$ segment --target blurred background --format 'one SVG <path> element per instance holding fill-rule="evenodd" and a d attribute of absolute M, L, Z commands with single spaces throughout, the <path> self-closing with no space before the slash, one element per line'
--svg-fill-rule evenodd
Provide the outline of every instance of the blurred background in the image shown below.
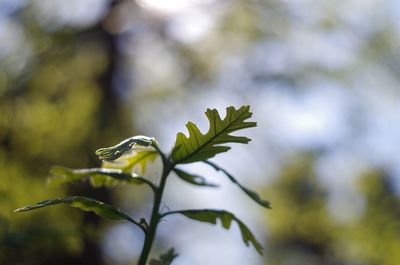
<path fill-rule="evenodd" d="M 184 125 L 189 120 L 196 122 L 203 131 L 208 130 L 204 112 L 208 106 L 224 112 L 226 106 L 250 104 L 259 127 L 243 132 L 254 140 L 248 145 L 235 145 L 231 152 L 219 155 L 213 160 L 231 172 L 236 178 L 271 202 L 272 210 L 263 209 L 251 201 L 224 177 L 199 163 L 188 168 L 221 185 L 220 189 L 194 188 L 171 176 L 162 209 L 207 208 L 224 208 L 233 212 L 250 227 L 264 246 L 265 254 L 261 258 L 252 247 L 245 248 L 236 224 L 229 230 L 172 216 L 162 223 L 152 253 L 152 257 L 173 246 L 180 255 L 173 265 L 227 264 L 310 265 L 400 265 L 400 2 L 395 0 L 312 1 L 308 0 L 119 0 L 0 0 L 0 264 L 9 265 L 118 265 L 135 264 L 142 247 L 143 234 L 131 224 L 102 220 L 91 214 L 61 206 L 15 215 L 13 209 L 45 199 L 74 195 L 83 195 L 118 205 L 136 218 L 149 215 L 152 198 L 145 187 L 125 187 L 94 189 L 84 182 L 58 188 L 45 187 L 50 165 L 59 164 L 75 168 L 100 166 L 93 150 L 112 145 L 132 135 L 142 134 L 156 137 L 165 151 L 171 149 L 178 131 L 186 132 Z M 157 180 L 158 169 L 148 171 L 148 177 Z"/>

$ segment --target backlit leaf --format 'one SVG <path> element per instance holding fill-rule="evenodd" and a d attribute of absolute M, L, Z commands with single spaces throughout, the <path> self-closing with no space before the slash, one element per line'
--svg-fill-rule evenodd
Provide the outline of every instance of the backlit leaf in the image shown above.
<path fill-rule="evenodd" d="M 102 167 L 107 168 L 119 169 L 126 173 L 130 173 L 135 171 L 139 174 L 144 174 L 146 170 L 147 164 L 155 161 L 159 154 L 154 148 L 149 147 L 145 148 L 143 147 L 139 147 L 124 154 L 124 155 L 113 161 L 103 161 Z"/>
<path fill-rule="evenodd" d="M 218 111 L 215 109 L 207 109 L 206 114 L 210 126 L 208 131 L 206 134 L 202 134 L 197 125 L 192 122 L 188 122 L 186 126 L 189 133 L 189 137 L 182 133 L 181 132 L 177 134 L 176 141 L 172 153 L 172 159 L 175 164 L 196 162 L 205 160 L 215 156 L 216 154 L 228 151 L 230 147 L 223 144 L 232 143 L 248 143 L 251 139 L 241 136 L 234 136 L 229 133 L 231 133 L 239 130 L 256 126 L 256 122 L 245 122 L 253 115 L 249 110 L 250 106 L 243 106 L 236 110 L 233 106 L 226 108 L 226 117 L 222 120 L 219 115 Z"/>
<path fill-rule="evenodd" d="M 48 184 L 53 185 L 59 185 L 77 181 L 85 179 L 90 179 L 91 183 L 94 187 L 107 186 L 112 186 L 116 184 L 123 183 L 127 183 L 137 185 L 145 184 L 149 184 L 149 181 L 141 177 L 139 177 L 134 174 L 130 174 L 124 173 L 119 169 L 94 168 L 84 169 L 73 169 L 61 166 L 53 166 L 50 171 L 53 176 L 48 179 Z"/>

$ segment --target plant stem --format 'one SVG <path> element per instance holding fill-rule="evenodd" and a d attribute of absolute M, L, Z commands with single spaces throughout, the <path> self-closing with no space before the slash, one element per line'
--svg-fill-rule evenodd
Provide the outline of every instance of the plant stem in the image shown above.
<path fill-rule="evenodd" d="M 165 156 L 161 151 L 157 148 L 161 156 L 163 163 L 163 171 L 161 176 L 161 180 L 158 188 L 156 189 L 154 202 L 149 226 L 145 235 L 145 239 L 141 255 L 137 265 L 146 265 L 147 260 L 154 240 L 157 228 L 160 218 L 159 210 L 161 202 L 164 189 L 165 188 L 166 180 L 173 167 L 172 163 Z"/>

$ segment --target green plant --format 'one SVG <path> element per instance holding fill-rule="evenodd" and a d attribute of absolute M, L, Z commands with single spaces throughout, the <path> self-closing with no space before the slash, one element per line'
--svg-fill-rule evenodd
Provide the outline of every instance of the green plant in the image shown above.
<path fill-rule="evenodd" d="M 194 185 L 216 187 L 201 176 L 187 172 L 179 168 L 178 165 L 199 162 L 203 162 L 224 174 L 254 201 L 265 208 L 270 208 L 269 202 L 261 199 L 259 195 L 239 183 L 229 172 L 212 162 L 208 160 L 218 154 L 230 150 L 226 143 L 248 143 L 251 139 L 241 136 L 234 136 L 230 134 L 239 130 L 256 126 L 256 122 L 247 121 L 252 115 L 249 106 L 243 106 L 238 109 L 228 106 L 225 119 L 221 119 L 217 110 L 207 109 L 206 114 L 210 127 L 207 133 L 203 135 L 194 123 L 188 122 L 186 126 L 189 132 L 188 138 L 182 133 L 178 133 L 175 144 L 171 152 L 167 154 L 161 151 L 155 139 L 147 136 L 137 136 L 129 138 L 114 146 L 97 150 L 96 153 L 103 162 L 102 168 L 74 169 L 59 166 L 55 166 L 50 170 L 53 176 L 48 180 L 53 184 L 62 184 L 89 178 L 93 186 L 107 186 L 119 183 L 126 183 L 138 185 L 144 184 L 149 186 L 154 194 L 154 201 L 150 222 L 142 218 L 138 221 L 133 219 L 121 209 L 87 197 L 77 196 L 60 199 L 46 200 L 33 205 L 17 209 L 16 212 L 22 212 L 57 204 L 67 204 L 85 211 L 91 211 L 102 217 L 115 220 L 126 220 L 138 226 L 145 233 L 145 239 L 138 265 L 145 265 L 155 237 L 160 220 L 172 214 L 180 214 L 194 220 L 216 224 L 218 218 L 225 229 L 230 229 L 232 221 L 236 222 L 239 226 L 243 241 L 247 245 L 252 244 L 260 255 L 262 255 L 262 247 L 245 224 L 233 214 L 224 210 L 203 209 L 197 210 L 180 210 L 161 213 L 160 206 L 167 179 L 171 172 L 175 172 L 181 179 Z M 139 167 L 139 172 L 143 172 L 148 162 L 154 161 L 158 156 L 162 159 L 163 167 L 160 182 L 156 184 L 131 172 L 134 167 Z M 159 259 L 152 259 L 149 265 L 163 265 L 170 264 L 177 255 L 173 248 L 165 254 L 161 255 Z"/>

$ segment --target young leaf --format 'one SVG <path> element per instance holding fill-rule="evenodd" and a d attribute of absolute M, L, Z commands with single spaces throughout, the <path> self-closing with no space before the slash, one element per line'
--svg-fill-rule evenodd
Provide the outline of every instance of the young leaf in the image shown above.
<path fill-rule="evenodd" d="M 106 168 L 110 168 L 119 169 L 126 173 L 131 173 L 137 167 L 138 174 L 144 174 L 148 163 L 150 162 L 154 162 L 159 155 L 159 154 L 154 148 L 146 147 L 148 148 L 139 147 L 141 148 L 136 148 L 127 153 L 120 157 L 116 160 L 112 161 L 103 161 L 102 167 Z"/>
<path fill-rule="evenodd" d="M 118 208 L 93 199 L 81 196 L 75 196 L 73 197 L 69 197 L 61 199 L 44 200 L 40 202 L 35 205 L 26 206 L 15 210 L 14 212 L 21 212 L 28 211 L 36 209 L 53 205 L 62 204 L 67 204 L 73 207 L 78 208 L 84 211 L 91 211 L 104 218 L 115 220 L 127 220 L 136 224 L 136 221 L 132 220 L 128 215 Z"/>
<path fill-rule="evenodd" d="M 230 147 L 223 144 L 232 143 L 247 143 L 251 140 L 247 137 L 230 135 L 230 133 L 243 129 L 257 126 L 255 122 L 245 122 L 253 115 L 249 110 L 250 106 L 243 106 L 236 110 L 233 106 L 226 108 L 226 116 L 222 121 L 217 110 L 215 109 L 207 109 L 206 113 L 205 113 L 210 124 L 210 127 L 207 133 L 203 135 L 195 123 L 189 122 L 186 125 L 189 133 L 189 137 L 187 137 L 181 132 L 177 134 L 176 141 L 172 153 L 172 159 L 175 164 L 202 161 L 214 157 L 216 154 L 228 151 Z"/>
<path fill-rule="evenodd" d="M 176 254 L 174 248 L 170 248 L 166 253 L 160 255 L 159 258 L 160 259 L 151 259 L 149 263 L 149 265 L 168 265 L 172 264 L 173 260 L 178 256 L 177 252 Z"/>
<path fill-rule="evenodd" d="M 124 173 L 119 169 L 94 168 L 84 169 L 73 169 L 61 166 L 53 166 L 50 171 L 50 173 L 55 176 L 48 179 L 48 184 L 53 185 L 59 185 L 68 183 L 89 178 L 91 183 L 94 187 L 108 186 L 112 186 L 119 183 L 127 183 L 137 185 L 146 184 L 153 188 L 155 187 L 149 180 L 139 177 L 134 174 L 130 174 Z"/>
<path fill-rule="evenodd" d="M 220 167 L 214 163 L 209 161 L 202 161 L 205 163 L 213 167 L 215 170 L 223 172 L 230 180 L 234 183 L 244 192 L 252 199 L 260 205 L 266 208 L 271 209 L 270 202 L 261 198 L 257 193 L 245 187 L 241 184 L 229 173 L 224 169 Z"/>
<path fill-rule="evenodd" d="M 101 160 L 104 160 L 111 161 L 116 159 L 123 155 L 126 152 L 132 149 L 135 145 L 142 146 L 146 147 L 151 145 L 155 142 L 155 138 L 139 135 L 127 139 L 114 146 L 111 147 L 98 149 L 95 153 L 98 155 Z"/>
<path fill-rule="evenodd" d="M 187 182 L 198 186 L 217 187 L 218 185 L 211 183 L 207 182 L 207 180 L 203 177 L 198 175 L 192 174 L 189 173 L 180 169 L 175 168 L 174 171 L 177 175 L 178 177 Z"/>
<path fill-rule="evenodd" d="M 243 242 L 249 247 L 250 242 L 261 256 L 263 250 L 261 245 L 256 239 L 252 233 L 246 225 L 239 219 L 233 214 L 227 211 L 223 210 L 218 210 L 204 209 L 202 210 L 185 210 L 168 212 L 163 214 L 162 217 L 172 214 L 178 213 L 183 215 L 191 219 L 203 222 L 207 222 L 212 224 L 216 224 L 218 219 L 220 219 L 222 225 L 225 229 L 229 229 L 231 225 L 232 220 L 236 221 L 238 225 L 241 232 Z"/>

